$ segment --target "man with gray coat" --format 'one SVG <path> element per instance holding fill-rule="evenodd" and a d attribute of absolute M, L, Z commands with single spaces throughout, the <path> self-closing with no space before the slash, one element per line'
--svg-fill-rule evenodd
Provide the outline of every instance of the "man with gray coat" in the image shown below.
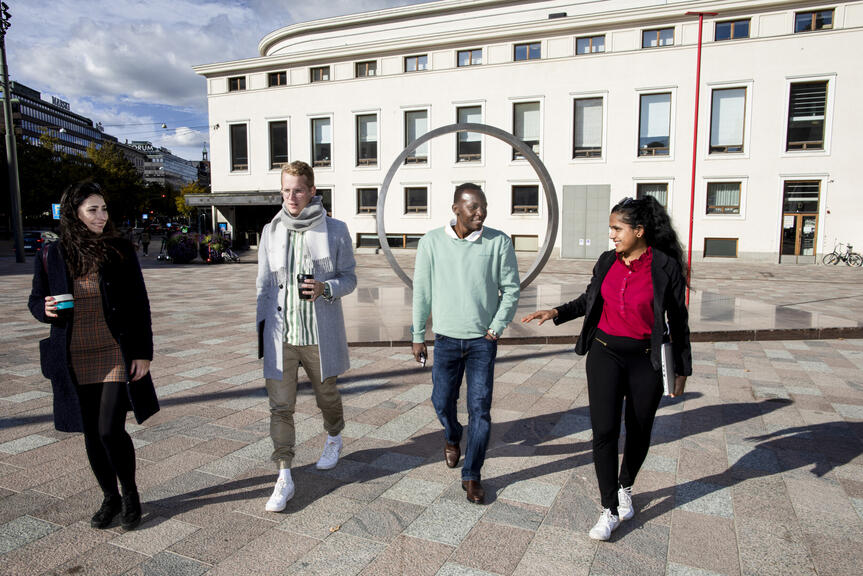
<path fill-rule="evenodd" d="M 258 251 L 257 298 L 257 326 L 271 413 L 270 432 L 274 447 L 272 459 L 278 465 L 279 475 L 272 495 L 264 508 L 272 512 L 282 511 L 294 493 L 294 483 L 290 473 L 295 443 L 294 413 L 297 393 L 298 368 L 301 363 L 313 387 L 318 407 L 322 413 L 327 438 L 317 469 L 330 469 L 336 466 L 342 446 L 341 431 L 344 427 L 342 400 L 336 385 L 336 377 L 350 367 L 349 354 L 340 299 L 356 288 L 355 262 L 352 244 L 346 224 L 328 217 L 314 186 L 314 171 L 307 163 L 296 161 L 283 167 L 281 174 L 282 209 L 263 229 Z"/>

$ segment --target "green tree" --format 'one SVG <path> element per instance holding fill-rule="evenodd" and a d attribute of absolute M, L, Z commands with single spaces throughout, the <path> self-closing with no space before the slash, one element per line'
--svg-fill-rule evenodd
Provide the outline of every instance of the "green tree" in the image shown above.
<path fill-rule="evenodd" d="M 92 144 L 88 147 L 87 155 L 94 165 L 94 177 L 103 187 L 105 191 L 112 217 L 117 222 L 128 220 L 133 220 L 138 217 L 145 207 L 147 196 L 147 190 L 140 174 L 117 146 L 110 142 L 106 142 L 99 148 Z"/>
<path fill-rule="evenodd" d="M 177 212 L 190 219 L 193 209 L 193 208 L 187 204 L 185 197 L 189 194 L 203 194 L 208 192 L 198 181 L 194 181 L 187 184 L 182 187 L 179 194 L 175 198 L 175 203 Z"/>

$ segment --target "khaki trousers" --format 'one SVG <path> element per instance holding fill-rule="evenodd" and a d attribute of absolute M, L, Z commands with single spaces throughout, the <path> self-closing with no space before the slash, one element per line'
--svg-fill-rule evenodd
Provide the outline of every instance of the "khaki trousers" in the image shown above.
<path fill-rule="evenodd" d="M 279 468 L 290 468 L 295 452 L 295 435 L 294 414 L 296 402 L 299 364 L 301 363 L 312 385 L 318 407 L 321 411 L 325 429 L 330 436 L 337 436 L 344 427 L 343 407 L 340 394 L 336 386 L 336 376 L 321 381 L 319 349 L 317 345 L 307 346 L 295 346 L 285 343 L 283 349 L 283 380 L 266 379 L 266 388 L 268 393 L 271 415 L 270 432 L 274 447 L 271 459 L 279 464 Z"/>

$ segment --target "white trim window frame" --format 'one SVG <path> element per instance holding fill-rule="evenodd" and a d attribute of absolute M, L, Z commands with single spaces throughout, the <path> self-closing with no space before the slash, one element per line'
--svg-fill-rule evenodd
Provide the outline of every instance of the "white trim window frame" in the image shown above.
<path fill-rule="evenodd" d="M 379 108 L 374 110 L 353 111 L 354 161 L 354 170 L 379 170 L 381 159 L 381 112 Z M 375 129 L 374 140 L 376 148 L 374 162 L 370 162 L 369 159 L 361 159 L 360 154 L 361 152 L 362 136 L 360 128 L 360 117 L 371 116 L 375 116 Z M 365 143 L 372 142 L 371 135 L 367 132 L 365 136 Z"/>
<path fill-rule="evenodd" d="M 405 182 L 400 182 L 399 186 L 402 192 L 402 212 L 401 217 L 411 219 L 431 219 L 432 206 L 431 205 L 431 195 L 432 185 L 430 181 L 417 182 L 415 181 L 407 181 Z M 426 212 L 407 211 L 407 188 L 425 188 L 426 192 Z"/>
<path fill-rule="evenodd" d="M 285 161 L 281 164 L 287 164 L 290 160 L 290 156 L 291 144 L 290 146 L 291 127 L 290 116 L 283 116 L 279 117 L 271 117 L 265 118 L 267 127 L 267 148 L 268 172 L 281 172 L 282 165 L 273 168 L 273 154 L 272 131 L 271 124 L 279 122 L 284 122 L 286 131 L 285 135 L 286 139 L 285 146 Z"/>
<path fill-rule="evenodd" d="M 591 92 L 574 92 L 570 93 L 570 111 L 572 115 L 569 125 L 570 163 L 606 163 L 607 140 L 608 124 L 607 118 L 608 110 L 608 91 L 593 91 Z M 576 125 L 577 119 L 576 102 L 577 100 L 601 99 L 601 121 L 600 146 L 600 154 L 597 156 L 576 156 Z"/>
<path fill-rule="evenodd" d="M 543 131 L 544 117 L 544 96 L 534 96 L 532 97 L 514 97 L 509 99 L 511 103 L 510 110 L 511 133 L 526 143 L 537 141 L 532 146 L 532 150 L 538 157 L 543 158 L 543 147 L 544 135 Z M 533 111 L 528 108 L 521 108 L 527 112 L 531 112 L 530 117 L 524 117 L 521 122 L 524 134 L 520 137 L 517 133 L 518 124 L 516 116 L 516 110 L 518 106 L 526 106 L 532 104 L 537 104 L 537 110 Z M 510 157 L 510 163 L 527 163 L 525 159 L 513 147 Z"/>
<path fill-rule="evenodd" d="M 334 170 L 334 145 L 333 141 L 334 127 L 334 114 L 315 114 L 308 116 L 310 154 L 312 166 L 317 173 L 318 170 L 329 171 Z M 324 145 L 329 144 L 329 154 L 324 154 L 324 148 L 321 149 L 321 155 L 328 158 L 318 158 L 316 147 L 317 144 Z M 315 122 L 317 120 L 329 120 L 329 130 L 323 130 L 323 125 L 321 125 L 322 130 L 318 131 Z M 316 140 L 320 134 L 321 140 L 320 144 Z M 323 141 L 328 138 L 329 142 Z"/>
<path fill-rule="evenodd" d="M 703 193 L 700 217 L 706 220 L 718 220 L 722 221 L 735 220 L 746 220 L 746 204 L 748 188 L 748 176 L 744 175 L 738 176 L 704 177 L 702 180 L 704 184 L 702 189 Z M 739 184 L 738 213 L 707 213 L 710 184 L 736 183 Z"/>
<path fill-rule="evenodd" d="M 508 179 L 506 181 L 509 193 L 509 210 L 507 214 L 508 217 L 518 219 L 535 219 L 543 215 L 545 210 L 543 189 L 541 183 L 535 179 Z M 528 186 L 537 188 L 537 212 L 514 212 L 514 187 L 526 187 Z"/>
<path fill-rule="evenodd" d="M 409 138 L 413 132 L 413 137 L 410 141 L 414 140 L 428 132 L 431 125 L 431 105 L 422 105 L 420 106 L 404 106 L 401 108 L 402 124 L 403 132 L 402 130 L 403 147 L 406 147 L 409 142 Z M 426 142 L 419 147 L 410 155 L 405 159 L 404 166 L 416 168 L 428 168 L 431 164 L 431 142 Z M 425 120 L 424 127 L 421 126 L 422 122 L 418 121 L 412 131 L 410 124 L 407 116 L 425 111 Z"/>
<path fill-rule="evenodd" d="M 750 158 L 751 144 L 752 107 L 754 84 L 753 80 L 740 80 L 742 81 L 708 83 L 701 104 L 701 109 L 708 111 L 704 118 L 700 118 L 701 123 L 700 132 L 707 135 L 701 144 L 703 148 L 703 159 L 708 160 L 720 160 Z M 745 95 L 743 114 L 743 125 L 742 144 L 743 150 L 739 152 L 724 152 L 716 150 L 710 151 L 716 146 L 723 146 L 717 142 L 723 141 L 720 137 L 718 141 L 714 138 L 714 92 L 718 90 L 732 90 L 735 89 L 745 89 Z"/>
<path fill-rule="evenodd" d="M 228 134 L 228 157 L 229 161 L 227 166 L 229 175 L 248 175 L 252 173 L 251 166 L 251 139 L 250 141 L 251 123 L 250 118 L 245 120 L 226 121 Z M 234 169 L 233 132 L 232 126 L 245 126 L 246 152 L 246 169 Z"/>
<path fill-rule="evenodd" d="M 455 153 L 453 156 L 453 165 L 459 167 L 472 167 L 485 166 L 486 160 L 486 155 L 485 136 L 479 133 L 465 132 L 460 132 L 453 135 L 455 143 Z M 460 118 L 460 110 L 468 108 L 480 108 L 479 118 L 476 119 L 471 116 L 466 117 L 464 122 L 477 123 L 485 123 L 485 100 L 479 101 L 456 101 L 452 103 L 455 120 L 458 124 L 463 122 Z M 479 142 L 479 159 L 475 160 L 471 159 L 460 159 L 460 142 Z M 464 153 L 469 156 L 473 153 Z"/>
<path fill-rule="evenodd" d="M 353 184 L 354 198 L 355 217 L 370 217 L 375 220 L 376 216 L 376 207 L 380 192 L 380 184 Z M 360 211 L 360 190 L 366 190 L 368 189 L 372 189 L 376 190 L 374 208 L 375 209 Z"/>
<path fill-rule="evenodd" d="M 650 162 L 673 161 L 676 141 L 675 133 L 676 121 L 677 85 L 674 86 L 636 89 L 636 97 L 634 101 L 634 116 L 636 120 L 636 129 L 634 133 L 635 140 L 634 145 L 637 161 Z M 670 102 L 668 108 L 668 154 L 642 154 L 641 138 L 643 120 L 642 115 L 642 97 L 648 97 L 670 93 Z M 662 137 L 662 135 L 655 134 L 665 122 L 663 117 L 647 119 L 647 140 L 653 134 L 657 137 Z M 650 149 L 646 144 L 645 150 Z M 661 104 L 658 99 L 657 103 Z"/>
<path fill-rule="evenodd" d="M 787 76 L 785 90 L 785 107 L 784 111 L 782 129 L 780 130 L 782 157 L 813 156 L 830 156 L 831 150 L 833 115 L 837 74 L 832 73 L 823 75 Z M 788 132 L 791 109 L 791 84 L 819 83 L 817 82 L 827 82 L 827 87 L 823 118 L 822 148 L 788 149 Z"/>
<path fill-rule="evenodd" d="M 666 188 L 666 200 L 665 207 L 670 216 L 673 218 L 671 207 L 673 203 L 673 189 L 674 177 L 633 177 L 633 185 L 631 197 L 634 198 L 639 198 L 639 185 L 647 185 L 654 184 L 659 185 L 664 184 Z"/>

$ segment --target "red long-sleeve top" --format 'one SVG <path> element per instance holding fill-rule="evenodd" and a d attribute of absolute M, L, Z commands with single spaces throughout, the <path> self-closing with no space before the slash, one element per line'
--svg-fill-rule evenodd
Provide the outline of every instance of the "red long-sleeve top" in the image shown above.
<path fill-rule="evenodd" d="M 651 275 L 652 251 L 649 247 L 638 259 L 631 261 L 629 265 L 624 264 L 622 258 L 618 255 L 605 277 L 600 291 L 604 302 L 598 328 L 607 334 L 638 339 L 650 339 L 654 321 L 652 273 Z"/>

